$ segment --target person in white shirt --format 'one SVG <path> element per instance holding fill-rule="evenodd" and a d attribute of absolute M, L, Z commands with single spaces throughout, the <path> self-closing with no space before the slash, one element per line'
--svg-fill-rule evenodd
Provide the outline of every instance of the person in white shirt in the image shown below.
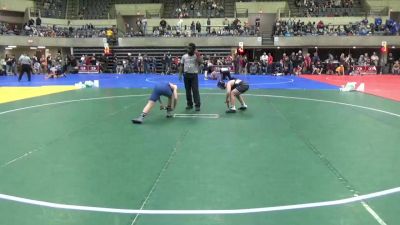
<path fill-rule="evenodd" d="M 375 53 L 377 52 L 373 52 L 373 55 L 371 57 L 371 64 L 375 66 L 378 66 L 379 62 L 379 56 Z"/>
<path fill-rule="evenodd" d="M 268 61 L 268 56 L 265 51 L 262 56 L 260 58 L 261 65 L 261 69 L 263 73 L 267 73 Z"/>

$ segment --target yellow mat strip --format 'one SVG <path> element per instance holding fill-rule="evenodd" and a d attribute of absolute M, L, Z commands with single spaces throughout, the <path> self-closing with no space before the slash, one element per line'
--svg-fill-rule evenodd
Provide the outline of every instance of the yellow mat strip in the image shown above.
<path fill-rule="evenodd" d="M 51 94 L 64 92 L 67 91 L 76 90 L 76 86 L 42 86 L 40 87 L 0 87 L 0 103 L 4 103 L 30 98 L 47 95 Z"/>

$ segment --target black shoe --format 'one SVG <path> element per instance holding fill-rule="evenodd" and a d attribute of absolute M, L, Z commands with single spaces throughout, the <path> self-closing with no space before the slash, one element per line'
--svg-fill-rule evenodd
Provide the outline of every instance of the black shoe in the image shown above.
<path fill-rule="evenodd" d="M 195 107 L 195 111 L 200 111 L 200 107 Z"/>
<path fill-rule="evenodd" d="M 238 109 L 243 111 L 247 109 L 247 106 L 242 106 L 239 108 Z"/>
<path fill-rule="evenodd" d="M 131 123 L 138 124 L 142 124 L 143 122 L 143 117 L 139 117 L 131 120 L 133 122 Z"/>
<path fill-rule="evenodd" d="M 172 110 L 168 110 L 167 113 L 166 117 L 168 118 L 172 118 L 173 116 Z"/>
<path fill-rule="evenodd" d="M 226 110 L 226 113 L 236 113 L 236 110 L 234 109 L 230 109 Z"/>
<path fill-rule="evenodd" d="M 193 106 L 188 106 L 190 105 L 186 106 L 187 107 L 184 109 L 189 110 L 193 109 Z"/>

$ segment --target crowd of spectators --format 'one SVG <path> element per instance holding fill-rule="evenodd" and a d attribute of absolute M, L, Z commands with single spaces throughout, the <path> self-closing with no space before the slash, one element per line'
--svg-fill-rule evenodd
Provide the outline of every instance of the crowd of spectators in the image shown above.
<path fill-rule="evenodd" d="M 57 37 L 80 38 L 87 38 L 106 37 L 106 30 L 110 28 L 97 28 L 90 24 L 84 25 L 80 27 L 75 27 L 69 26 L 65 27 L 54 25 L 44 25 L 40 22 L 39 24 L 37 19 L 35 24 L 31 21 L 30 21 L 22 26 L 22 27 L 15 24 L 11 24 L 5 23 L 0 22 L 0 35 L 16 35 L 27 36 L 50 37 Z"/>
<path fill-rule="evenodd" d="M 182 1 L 177 1 L 177 7 L 175 10 L 175 17 L 180 18 L 184 18 L 205 17 L 224 17 L 224 7 L 223 5 L 224 1 L 222 0 L 184 0 Z"/>
<path fill-rule="evenodd" d="M 183 20 L 179 20 L 176 25 L 171 25 L 167 23 L 164 19 L 161 20 L 159 26 L 152 27 L 150 32 L 145 29 L 141 23 L 136 23 L 137 29 L 127 24 L 127 31 L 125 35 L 127 37 L 141 36 L 166 37 L 187 37 L 210 36 L 250 36 L 259 35 L 259 27 L 254 26 L 250 26 L 247 21 L 242 22 L 237 18 L 230 22 L 227 18 L 224 19 L 222 25 L 213 26 L 209 17 L 205 25 L 200 23 L 200 21 L 194 21 L 189 25 L 183 25 Z"/>
<path fill-rule="evenodd" d="M 377 18 L 373 21 L 368 21 L 368 19 L 364 19 L 358 22 L 352 23 L 352 22 L 346 25 L 338 25 L 326 24 L 321 20 L 318 22 L 306 22 L 298 20 L 297 21 L 293 18 L 288 20 L 277 20 L 273 28 L 275 36 L 294 36 L 321 35 L 344 36 L 348 36 L 359 35 L 363 36 L 370 35 L 399 35 L 400 28 L 400 24 L 396 21 L 389 19 L 384 23 L 381 18 Z"/>
<path fill-rule="evenodd" d="M 273 56 L 273 54 L 264 52 L 261 56 L 250 61 L 246 55 L 236 54 L 223 57 L 215 55 L 204 55 L 204 62 L 200 67 L 200 73 L 208 74 L 219 73 L 222 68 L 229 68 L 233 73 L 242 74 L 267 74 L 284 75 L 319 74 L 354 75 L 360 74 L 354 66 L 375 66 L 377 73 L 394 74 L 400 75 L 400 59 L 395 59 L 392 53 L 388 54 L 386 63 L 381 59 L 375 51 L 371 55 L 364 53 L 357 57 L 343 53 L 336 57 L 332 54 L 328 54 L 325 58 L 321 59 L 318 52 L 304 54 L 301 50 L 290 54 L 283 53 L 281 56 Z M 33 74 L 47 74 L 48 76 L 61 75 L 72 72 L 77 72 L 79 65 L 94 65 L 99 66 L 101 72 L 109 72 L 121 74 L 140 73 L 153 73 L 170 74 L 177 73 L 179 68 L 180 60 L 180 56 L 172 56 L 170 52 L 166 52 L 162 57 L 157 57 L 140 53 L 134 57 L 130 52 L 126 58 L 121 56 L 111 59 L 103 55 L 83 55 L 77 58 L 70 55 L 64 57 L 58 52 L 54 57 L 51 55 L 38 57 L 34 55 L 31 56 Z M 18 60 L 12 55 L 8 55 L 0 59 L 0 75 L 17 75 Z M 112 69 L 108 70 L 110 64 Z"/>
<path fill-rule="evenodd" d="M 363 54 L 358 57 L 354 57 L 350 54 L 341 54 L 338 58 L 329 53 L 326 58 L 321 59 L 318 52 L 303 54 L 301 50 L 290 54 L 285 53 L 281 56 L 274 56 L 270 53 L 265 52 L 258 58 L 254 58 L 251 62 L 246 55 L 238 54 L 228 55 L 224 57 L 215 55 L 204 55 L 204 62 L 199 68 L 199 73 L 204 73 L 206 78 L 213 73 L 219 73 L 222 68 L 229 68 L 233 73 L 240 74 L 264 74 L 287 75 L 316 74 L 315 75 L 325 74 L 350 75 L 358 75 L 360 71 L 355 70 L 355 66 L 375 66 L 378 73 L 387 73 L 400 74 L 400 66 L 399 59 L 395 59 L 391 53 L 388 54 L 387 62 L 384 64 L 376 52 L 370 55 L 367 53 Z M 114 64 L 112 72 L 120 74 L 141 73 L 147 74 L 150 73 L 173 74 L 178 72 L 180 61 L 180 56 L 172 56 L 170 52 L 166 52 L 162 57 L 157 57 L 140 53 L 134 57 L 130 52 L 127 57 L 115 57 L 113 61 L 109 62 L 104 56 L 83 56 L 78 60 L 80 65 L 99 65 L 102 72 L 108 63 Z"/>
<path fill-rule="evenodd" d="M 69 55 L 63 57 L 59 51 L 54 57 L 50 54 L 46 57 L 43 55 L 39 57 L 35 55 L 28 56 L 32 60 L 31 67 L 31 74 L 45 74 L 47 78 L 54 78 L 60 76 L 65 76 L 65 74 L 73 72 L 77 72 L 77 62 L 74 57 L 75 56 Z M 8 54 L 4 56 L 6 57 L 0 59 L 0 75 L 17 75 L 20 66 L 18 62 L 18 58 L 15 57 L 15 55 Z"/>
<path fill-rule="evenodd" d="M 275 61 L 272 55 L 264 53 L 259 60 L 253 62 L 248 65 L 249 74 L 278 74 L 287 75 L 292 74 L 296 75 L 307 74 L 313 74 L 318 75 L 322 74 L 353 75 L 357 75 L 360 73 L 354 66 L 374 66 L 378 74 L 387 73 L 400 74 L 400 67 L 399 60 L 394 58 L 392 53 L 388 54 L 387 62 L 385 64 L 375 51 L 370 55 L 367 53 L 361 54 L 358 58 L 348 54 L 342 53 L 339 57 L 335 57 L 333 54 L 329 54 L 325 59 L 321 59 L 317 51 L 311 54 L 310 53 L 304 54 L 300 51 L 296 52 L 293 52 L 289 55 L 285 53 L 277 60 Z"/>
<path fill-rule="evenodd" d="M 210 36 L 251 36 L 260 35 L 259 30 L 259 26 L 250 26 L 247 20 L 243 22 L 237 18 L 230 22 L 227 17 L 222 21 L 222 25 L 212 25 L 209 17 L 206 24 L 201 24 L 200 21 L 194 21 L 189 25 L 183 25 L 183 20 L 179 20 L 176 24 L 168 24 L 163 18 L 160 22 L 159 26 L 151 27 L 147 27 L 147 20 L 145 17 L 137 20 L 135 25 L 126 24 L 126 30 L 125 37 L 147 36 L 160 37 L 187 37 Z M 0 35 L 15 35 L 28 36 L 51 37 L 84 38 L 106 37 L 107 31 L 110 28 L 98 28 L 90 24 L 84 25 L 80 27 L 49 25 L 42 25 L 40 18 L 35 21 L 33 19 L 23 25 L 10 24 L 0 22 Z"/>
<path fill-rule="evenodd" d="M 355 4 L 353 0 L 295 0 L 295 4 L 300 10 L 300 16 L 305 17 L 312 17 L 324 15 L 329 16 L 348 16 L 351 14 L 351 10 L 340 10 L 343 9 L 348 9 L 352 8 L 356 5 Z M 339 9 L 337 10 L 330 10 L 332 9 Z"/>
<path fill-rule="evenodd" d="M 65 13 L 66 5 L 65 7 L 66 1 L 62 0 L 43 0 L 43 4 L 41 8 L 43 9 L 42 12 L 42 17 L 53 18 L 65 18 Z"/>

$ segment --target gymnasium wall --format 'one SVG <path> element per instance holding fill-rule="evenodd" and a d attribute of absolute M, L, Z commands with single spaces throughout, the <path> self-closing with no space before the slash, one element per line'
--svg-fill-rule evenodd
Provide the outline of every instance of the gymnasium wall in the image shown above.
<path fill-rule="evenodd" d="M 257 37 L 220 37 L 210 38 L 206 37 L 192 38 L 166 38 L 136 37 L 134 38 L 120 38 L 119 40 L 120 46 L 146 46 L 150 47 L 159 46 L 185 46 L 188 42 L 193 42 L 200 46 L 223 46 L 225 47 L 238 46 L 239 42 L 244 42 L 244 46 L 261 46 L 261 39 Z M 71 47 L 103 47 L 104 45 L 103 38 L 57 38 L 35 37 L 11 36 L 3 36 L 0 39 L 0 46 L 16 45 L 17 46 L 43 46 L 50 47 L 48 46 Z"/>
<path fill-rule="evenodd" d="M 34 6 L 34 1 L 30 0 L 0 0 L 0 8 L 1 10 L 10 11 L 25 12 L 25 9 L 28 8 L 33 8 Z"/>
<path fill-rule="evenodd" d="M 366 0 L 366 2 L 371 8 L 375 8 L 388 7 L 394 11 L 400 11 L 400 1 L 398 0 Z"/>
<path fill-rule="evenodd" d="M 117 15 L 125 16 L 126 15 L 145 15 L 145 11 L 161 11 L 162 5 L 163 4 L 115 4 L 115 8 Z"/>
<path fill-rule="evenodd" d="M 259 12 L 266 13 L 277 13 L 279 9 L 284 9 L 288 8 L 287 2 L 283 1 L 279 1 L 281 2 L 236 2 L 236 9 L 248 9 L 248 13 L 261 13 Z"/>

